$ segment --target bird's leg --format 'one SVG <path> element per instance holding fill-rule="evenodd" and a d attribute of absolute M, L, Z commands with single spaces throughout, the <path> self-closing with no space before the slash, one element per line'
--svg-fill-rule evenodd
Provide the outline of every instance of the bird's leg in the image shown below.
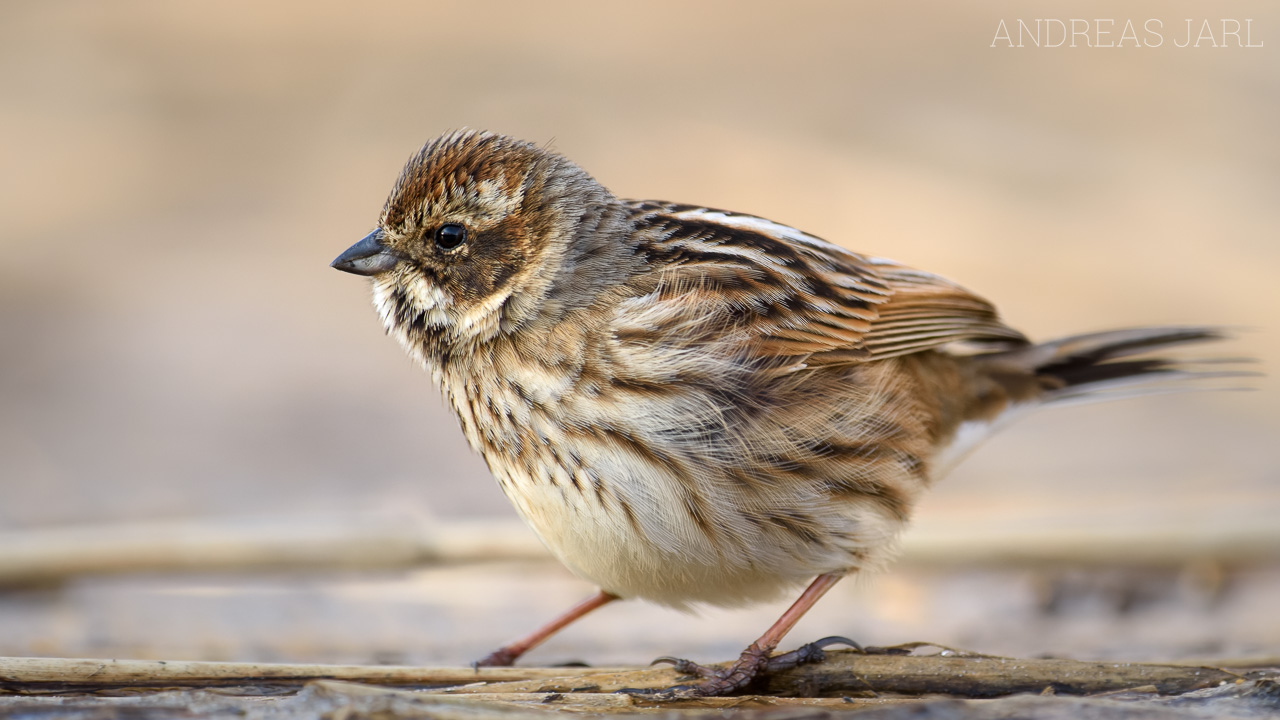
<path fill-rule="evenodd" d="M 503 667 L 512 665 L 522 655 L 543 642 L 552 635 L 571 623 L 592 611 L 619 598 L 602 590 L 574 606 L 550 622 L 544 625 L 528 636 L 499 648 L 474 664 L 475 667 Z"/>
<path fill-rule="evenodd" d="M 819 575 L 793 604 L 763 635 L 744 650 L 736 662 L 724 670 L 708 668 L 689 661 L 661 657 L 659 661 L 670 662 L 681 672 L 697 675 L 705 679 L 696 685 L 672 689 L 678 694 L 706 697 L 727 695 L 745 687 L 771 667 L 770 654 L 804 614 L 833 586 L 843 577 L 843 572 Z M 780 656 L 778 669 L 820 658 L 822 646 L 844 640 L 840 638 L 828 638 L 806 646 L 795 652 Z"/>

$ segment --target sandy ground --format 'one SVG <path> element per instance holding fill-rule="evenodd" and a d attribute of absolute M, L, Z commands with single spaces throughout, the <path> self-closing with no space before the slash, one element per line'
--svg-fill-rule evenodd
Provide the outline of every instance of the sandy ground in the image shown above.
<path fill-rule="evenodd" d="M 935 3 L 376 3 L 10 3 L 0 6 L 0 530 L 169 518 L 305 516 L 408 508 L 450 517 L 511 512 L 426 379 L 380 331 L 363 281 L 328 269 L 328 261 L 369 229 L 404 158 L 432 135 L 466 124 L 553 144 L 621 195 L 697 202 L 775 217 L 845 245 L 951 276 L 1001 305 L 1010 322 L 1036 337 L 1147 323 L 1223 323 L 1248 329 L 1223 353 L 1257 357 L 1266 371 L 1280 352 L 1275 276 L 1280 263 L 1280 7 L 1232 0 L 1210 6 L 1181 3 L 986 3 L 979 7 Z M 58 592 L 0 594 L 0 653 L 126 652 L 148 656 L 361 660 L 379 656 L 460 662 L 586 590 L 556 570 L 483 567 L 445 578 L 434 573 L 369 579 L 141 578 L 83 581 Z M 1250 392 L 1185 394 L 1043 413 L 1013 428 L 971 457 L 922 507 L 917 522 L 1014 522 L 1035 507 L 1079 506 L 1081 531 L 1180 506 L 1188 534 L 1202 521 L 1280 515 L 1280 384 L 1272 373 Z M 827 601 L 851 620 L 801 627 L 800 633 L 846 632 L 884 643 L 927 637 L 1019 651 L 1120 653 L 1188 619 L 1157 614 L 1148 629 L 1090 634 L 1061 629 L 1018 640 L 999 632 L 999 600 L 1039 608 L 1020 572 L 905 571 Z M 1141 48 L 990 48 L 1000 23 L 1038 17 L 1162 20 L 1166 44 Z M 1267 614 L 1209 602 L 1197 627 L 1219 628 L 1233 650 L 1276 651 L 1280 630 Z M 1174 46 L 1185 18 L 1251 18 L 1255 48 Z M 1241 570 L 1238 601 L 1251 609 L 1275 597 L 1274 569 Z M 776 607 L 734 619 L 737 629 L 690 648 L 731 654 Z M 549 653 L 620 659 L 652 630 L 602 649 L 587 633 Z M 642 609 L 619 627 L 669 626 L 673 638 L 713 625 Z M 537 607 L 495 611 L 478 601 L 488 583 Z M 252 642 L 272 623 L 289 633 Z M 452 631 L 426 631 L 433 615 Z M 484 637 L 457 638 L 463 624 Z"/>

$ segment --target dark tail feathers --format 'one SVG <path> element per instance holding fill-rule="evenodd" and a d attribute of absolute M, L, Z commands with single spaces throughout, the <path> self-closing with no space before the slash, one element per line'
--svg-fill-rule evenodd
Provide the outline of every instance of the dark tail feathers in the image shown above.
<path fill-rule="evenodd" d="M 1182 380 L 1253 376 L 1257 374 L 1232 368 L 1248 360 L 1233 358 L 1183 360 L 1173 357 L 1150 355 L 1155 352 L 1182 345 L 1226 339 L 1228 335 L 1224 329 L 1215 327 L 1149 327 L 1109 331 L 1068 337 L 990 356 L 992 361 L 1001 365 L 1011 364 L 1040 378 L 1046 388 L 1043 400 L 1051 402 L 1094 397 L 1098 399 L 1165 392 L 1176 389 Z"/>

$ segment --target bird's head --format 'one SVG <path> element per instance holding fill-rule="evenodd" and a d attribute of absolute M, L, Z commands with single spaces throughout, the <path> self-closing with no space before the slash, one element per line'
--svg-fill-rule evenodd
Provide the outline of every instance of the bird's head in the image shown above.
<path fill-rule="evenodd" d="M 408 344 L 447 345 L 482 341 L 585 299 L 583 283 L 576 281 L 583 258 L 598 255 L 591 250 L 598 245 L 615 199 L 605 188 L 566 158 L 536 145 L 491 133 L 466 130 L 446 134 L 430 142 L 408 160 L 386 203 L 377 228 L 331 263 L 336 269 L 372 277 L 375 304 L 388 331 Z"/>

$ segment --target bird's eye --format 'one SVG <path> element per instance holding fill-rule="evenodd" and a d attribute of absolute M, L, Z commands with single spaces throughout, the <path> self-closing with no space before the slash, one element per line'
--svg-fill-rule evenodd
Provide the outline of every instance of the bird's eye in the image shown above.
<path fill-rule="evenodd" d="M 467 238 L 467 233 L 466 229 L 463 225 L 456 223 L 448 223 L 438 227 L 434 234 L 434 239 L 437 246 L 444 250 L 452 250 L 463 244 Z"/>

